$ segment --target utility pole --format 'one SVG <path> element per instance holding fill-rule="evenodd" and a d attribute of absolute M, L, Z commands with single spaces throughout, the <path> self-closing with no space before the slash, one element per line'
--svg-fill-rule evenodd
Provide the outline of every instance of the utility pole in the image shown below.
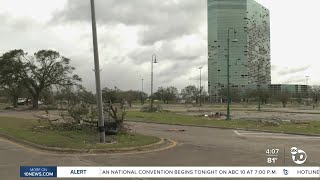
<path fill-rule="evenodd" d="M 93 41 L 94 59 L 95 70 L 96 88 L 97 99 L 98 115 L 98 125 L 100 137 L 100 143 L 105 143 L 105 134 L 104 121 L 102 105 L 102 96 L 100 80 L 100 73 L 98 49 L 97 37 L 96 24 L 95 13 L 95 9 L 94 0 L 91 0 L 91 8 L 92 28 Z"/>

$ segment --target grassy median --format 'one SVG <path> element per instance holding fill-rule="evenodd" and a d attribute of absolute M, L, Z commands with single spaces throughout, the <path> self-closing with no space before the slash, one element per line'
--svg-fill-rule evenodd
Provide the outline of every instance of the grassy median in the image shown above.
<path fill-rule="evenodd" d="M 135 134 L 128 133 L 110 136 L 107 137 L 110 138 L 116 143 L 110 144 L 99 144 L 98 141 L 99 140 L 98 133 L 94 132 L 86 131 L 79 131 L 56 130 L 48 128 L 45 123 L 40 123 L 36 120 L 31 120 L 8 117 L 0 117 L 0 133 L 8 135 L 19 139 L 28 141 L 33 143 L 50 147 L 68 148 L 77 149 L 103 149 L 124 148 L 131 147 L 142 146 L 158 142 L 160 138 L 138 134 L 134 133 Z"/>
<path fill-rule="evenodd" d="M 161 123 L 168 124 L 193 125 L 228 128 L 241 128 L 250 130 L 266 130 L 275 132 L 292 133 L 315 134 L 320 134 L 320 121 L 310 121 L 304 122 L 302 121 L 294 123 L 292 122 L 281 122 L 278 126 L 271 124 L 267 122 L 262 122 L 251 120 L 237 120 L 227 121 L 222 119 L 220 120 L 207 117 L 193 116 L 187 115 L 183 115 L 170 112 L 157 112 L 153 113 L 145 112 L 137 112 L 129 111 L 126 117 L 128 121 L 132 120 L 136 121 L 147 122 Z"/>

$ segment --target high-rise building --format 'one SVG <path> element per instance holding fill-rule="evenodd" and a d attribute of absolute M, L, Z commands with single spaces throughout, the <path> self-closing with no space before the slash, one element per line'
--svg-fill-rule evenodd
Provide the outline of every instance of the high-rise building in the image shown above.
<path fill-rule="evenodd" d="M 249 87 L 256 87 L 261 84 L 271 84 L 270 46 L 270 25 L 269 10 L 255 1 L 256 0 L 208 0 L 208 83 L 208 87 L 211 101 L 220 101 L 219 91 L 227 87 L 227 48 L 228 29 L 232 28 L 236 31 L 235 35 L 231 29 L 230 34 L 231 39 L 236 38 L 239 42 L 234 42 L 230 41 L 230 61 L 229 65 L 230 71 L 230 87 L 233 88 L 245 89 Z"/>

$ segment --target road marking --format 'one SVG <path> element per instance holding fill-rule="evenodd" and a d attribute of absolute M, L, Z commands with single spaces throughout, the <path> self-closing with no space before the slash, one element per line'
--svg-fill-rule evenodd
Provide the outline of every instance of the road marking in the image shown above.
<path fill-rule="evenodd" d="M 238 136 L 242 136 L 243 135 L 234 130 L 233 132 L 235 132 Z"/>
<path fill-rule="evenodd" d="M 235 130 L 233 132 L 239 136 L 247 137 L 264 138 L 281 139 L 296 139 L 313 140 L 320 140 L 320 137 L 307 136 L 297 135 L 291 135 L 291 136 L 287 134 L 267 133 L 263 132 L 259 133 L 241 133 Z"/>
<path fill-rule="evenodd" d="M 266 133 L 263 132 L 259 133 L 240 133 L 243 135 L 252 135 L 259 134 L 257 135 L 268 134 L 276 134 L 274 133 Z"/>

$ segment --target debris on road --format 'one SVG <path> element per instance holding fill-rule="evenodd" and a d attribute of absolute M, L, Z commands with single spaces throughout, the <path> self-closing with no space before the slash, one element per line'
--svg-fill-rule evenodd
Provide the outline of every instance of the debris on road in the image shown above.
<path fill-rule="evenodd" d="M 219 119 L 223 117 L 221 116 L 226 116 L 226 115 L 220 112 L 216 112 L 215 114 L 208 114 L 194 115 L 197 117 L 205 117 L 215 119 Z"/>
<path fill-rule="evenodd" d="M 277 120 L 259 120 L 257 121 L 262 123 L 262 126 L 276 126 L 276 127 L 280 126 L 280 122 Z"/>
<path fill-rule="evenodd" d="M 182 129 L 170 129 L 167 131 L 175 131 L 182 132 L 186 130 Z"/>

